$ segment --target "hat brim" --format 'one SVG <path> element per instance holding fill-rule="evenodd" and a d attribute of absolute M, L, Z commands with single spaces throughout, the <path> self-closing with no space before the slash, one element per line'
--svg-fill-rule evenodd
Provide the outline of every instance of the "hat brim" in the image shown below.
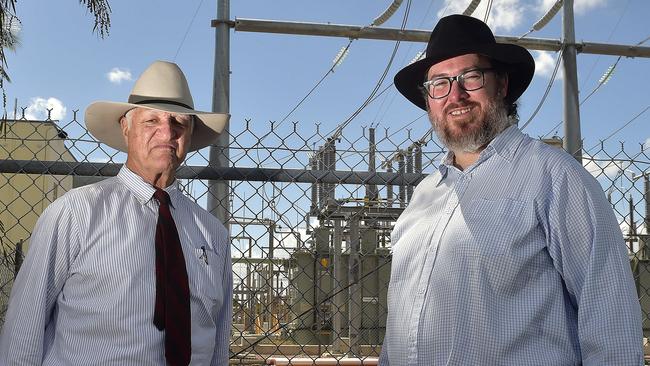
<path fill-rule="evenodd" d="M 198 111 L 180 106 L 176 105 L 161 103 L 157 104 L 137 104 L 118 102 L 102 101 L 98 101 L 90 104 L 86 110 L 85 115 L 85 121 L 88 131 L 98 140 L 113 148 L 123 152 L 127 152 L 127 146 L 123 136 L 119 122 L 121 117 L 129 110 L 135 108 L 143 108 L 163 111 L 172 113 L 189 114 L 196 116 L 194 128 L 189 151 L 195 151 L 210 145 L 223 130 L 230 117 L 228 114 Z"/>
<path fill-rule="evenodd" d="M 405 67 L 394 76 L 394 83 L 399 92 L 421 109 L 426 110 L 426 101 L 423 94 L 422 85 L 426 77 L 426 73 L 431 66 L 447 59 L 467 54 L 481 54 L 508 66 L 508 87 L 506 101 L 513 103 L 522 95 L 532 80 L 535 69 L 535 63 L 530 53 L 524 48 L 517 45 L 501 43 L 477 45 L 465 48 L 460 48 L 449 51 L 441 50 L 436 53 Z"/>

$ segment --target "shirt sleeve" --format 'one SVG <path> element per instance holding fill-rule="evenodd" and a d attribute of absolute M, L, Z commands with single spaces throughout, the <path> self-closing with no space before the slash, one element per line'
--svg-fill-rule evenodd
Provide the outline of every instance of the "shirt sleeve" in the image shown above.
<path fill-rule="evenodd" d="M 378 363 L 379 366 L 389 366 L 388 347 L 387 337 L 385 337 L 383 342 L 381 351 Z"/>
<path fill-rule="evenodd" d="M 232 324 L 232 311 L 233 281 L 230 246 L 226 232 L 222 237 L 222 243 L 226 248 L 224 258 L 223 283 L 224 293 L 224 301 L 217 317 L 216 336 L 215 348 L 211 364 L 212 366 L 228 365 L 229 356 L 229 352 L 230 336 Z"/>
<path fill-rule="evenodd" d="M 56 318 L 56 301 L 68 276 L 69 269 L 74 255 L 73 251 L 79 232 L 66 200 L 62 198 L 51 204 L 38 219 L 31 236 L 27 255 L 13 285 L 0 342 L 0 364 L 23 365 L 41 365 L 44 354 L 53 338 Z"/>
<path fill-rule="evenodd" d="M 556 268 L 563 278 L 568 295 L 577 313 L 578 341 L 584 365 L 643 365 L 642 333 L 640 307 L 631 271 L 628 253 L 621 231 L 611 206 L 606 199 L 601 187 L 592 176 L 578 168 L 561 174 L 553 183 L 553 191 L 548 207 L 548 249 Z"/>

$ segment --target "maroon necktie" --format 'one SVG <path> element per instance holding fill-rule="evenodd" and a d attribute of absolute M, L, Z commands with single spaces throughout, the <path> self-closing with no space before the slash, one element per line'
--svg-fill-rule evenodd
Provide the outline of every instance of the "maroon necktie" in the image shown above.
<path fill-rule="evenodd" d="M 153 323 L 160 331 L 165 330 L 165 357 L 169 366 L 189 365 L 191 356 L 190 301 L 188 278 L 184 257 L 176 227 L 170 212 L 169 203 L 169 193 L 157 188 L 154 197 L 159 203 L 159 215 L 156 228 L 155 244 L 156 250 L 156 293 L 154 317 Z"/>

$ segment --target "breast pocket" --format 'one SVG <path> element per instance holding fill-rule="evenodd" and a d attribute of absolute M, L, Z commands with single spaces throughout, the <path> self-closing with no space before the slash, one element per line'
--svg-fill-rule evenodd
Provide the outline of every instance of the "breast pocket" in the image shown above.
<path fill-rule="evenodd" d="M 195 264 L 193 267 L 194 275 L 193 287 L 196 295 L 205 310 L 210 317 L 211 320 L 215 318 L 217 312 L 223 303 L 224 286 L 223 282 L 224 260 L 223 255 L 213 251 L 206 247 L 194 248 L 192 253 L 194 257 L 192 260 Z"/>
<path fill-rule="evenodd" d="M 465 220 L 471 239 L 477 247 L 480 254 L 489 256 L 500 255 L 505 255 L 512 247 L 525 233 L 530 225 L 527 221 L 529 221 L 525 211 L 525 204 L 520 201 L 509 199 L 492 200 L 482 199 L 478 199 L 471 202 Z"/>

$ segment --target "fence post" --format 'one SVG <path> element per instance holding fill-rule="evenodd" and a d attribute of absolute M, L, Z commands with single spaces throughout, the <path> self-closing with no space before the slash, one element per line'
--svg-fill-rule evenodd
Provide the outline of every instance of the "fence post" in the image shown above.
<path fill-rule="evenodd" d="M 350 351 L 354 356 L 359 355 L 359 343 L 361 323 L 361 307 L 362 295 L 360 290 L 359 279 L 360 275 L 359 246 L 360 235 L 359 226 L 359 219 L 356 215 L 352 215 L 349 220 L 349 241 L 348 245 L 349 257 L 348 279 L 349 287 L 349 304 L 348 308 L 349 324 L 349 333 Z"/>
<path fill-rule="evenodd" d="M 413 154 L 413 147 L 410 146 L 407 150 L 406 161 L 406 169 L 407 173 L 413 173 L 414 169 Z M 406 203 L 410 202 L 413 192 L 413 185 L 409 184 L 406 189 Z"/>
<path fill-rule="evenodd" d="M 22 265 L 24 256 L 23 255 L 23 239 L 20 239 L 16 246 L 15 252 L 14 271 L 14 278 L 18 273 Z"/>
<path fill-rule="evenodd" d="M 405 186 L 402 182 L 399 186 L 399 194 L 400 208 L 405 208 L 406 206 L 406 188 Z M 398 173 L 402 176 L 404 175 L 405 171 L 404 152 L 400 151 L 397 156 L 398 162 Z"/>
<path fill-rule="evenodd" d="M 376 172 L 376 156 L 375 133 L 375 128 L 370 127 L 369 130 L 369 143 L 368 166 L 368 172 Z M 377 185 L 373 184 L 366 184 L 366 197 L 368 202 L 371 207 L 376 207 L 378 199 L 378 194 Z"/>
<path fill-rule="evenodd" d="M 341 339 L 344 302 L 345 300 L 344 293 L 341 289 L 343 280 L 343 276 L 341 258 L 341 251 L 343 231 L 340 218 L 339 219 L 334 220 L 334 228 L 332 254 L 333 277 L 332 280 L 332 292 L 335 293 L 333 300 L 332 331 L 332 341 L 333 351 L 336 353 L 344 353 Z"/>
<path fill-rule="evenodd" d="M 313 215 L 319 206 L 319 198 L 318 193 L 319 183 L 311 183 L 311 201 L 310 210 Z M 318 169 L 318 152 L 315 152 L 309 159 L 310 169 L 313 171 Z"/>
<path fill-rule="evenodd" d="M 393 185 L 391 184 L 387 184 L 386 187 L 386 197 L 387 207 L 392 207 L 394 198 Z M 392 161 L 387 161 L 386 164 L 386 171 L 387 173 L 391 173 L 393 172 Z"/>

